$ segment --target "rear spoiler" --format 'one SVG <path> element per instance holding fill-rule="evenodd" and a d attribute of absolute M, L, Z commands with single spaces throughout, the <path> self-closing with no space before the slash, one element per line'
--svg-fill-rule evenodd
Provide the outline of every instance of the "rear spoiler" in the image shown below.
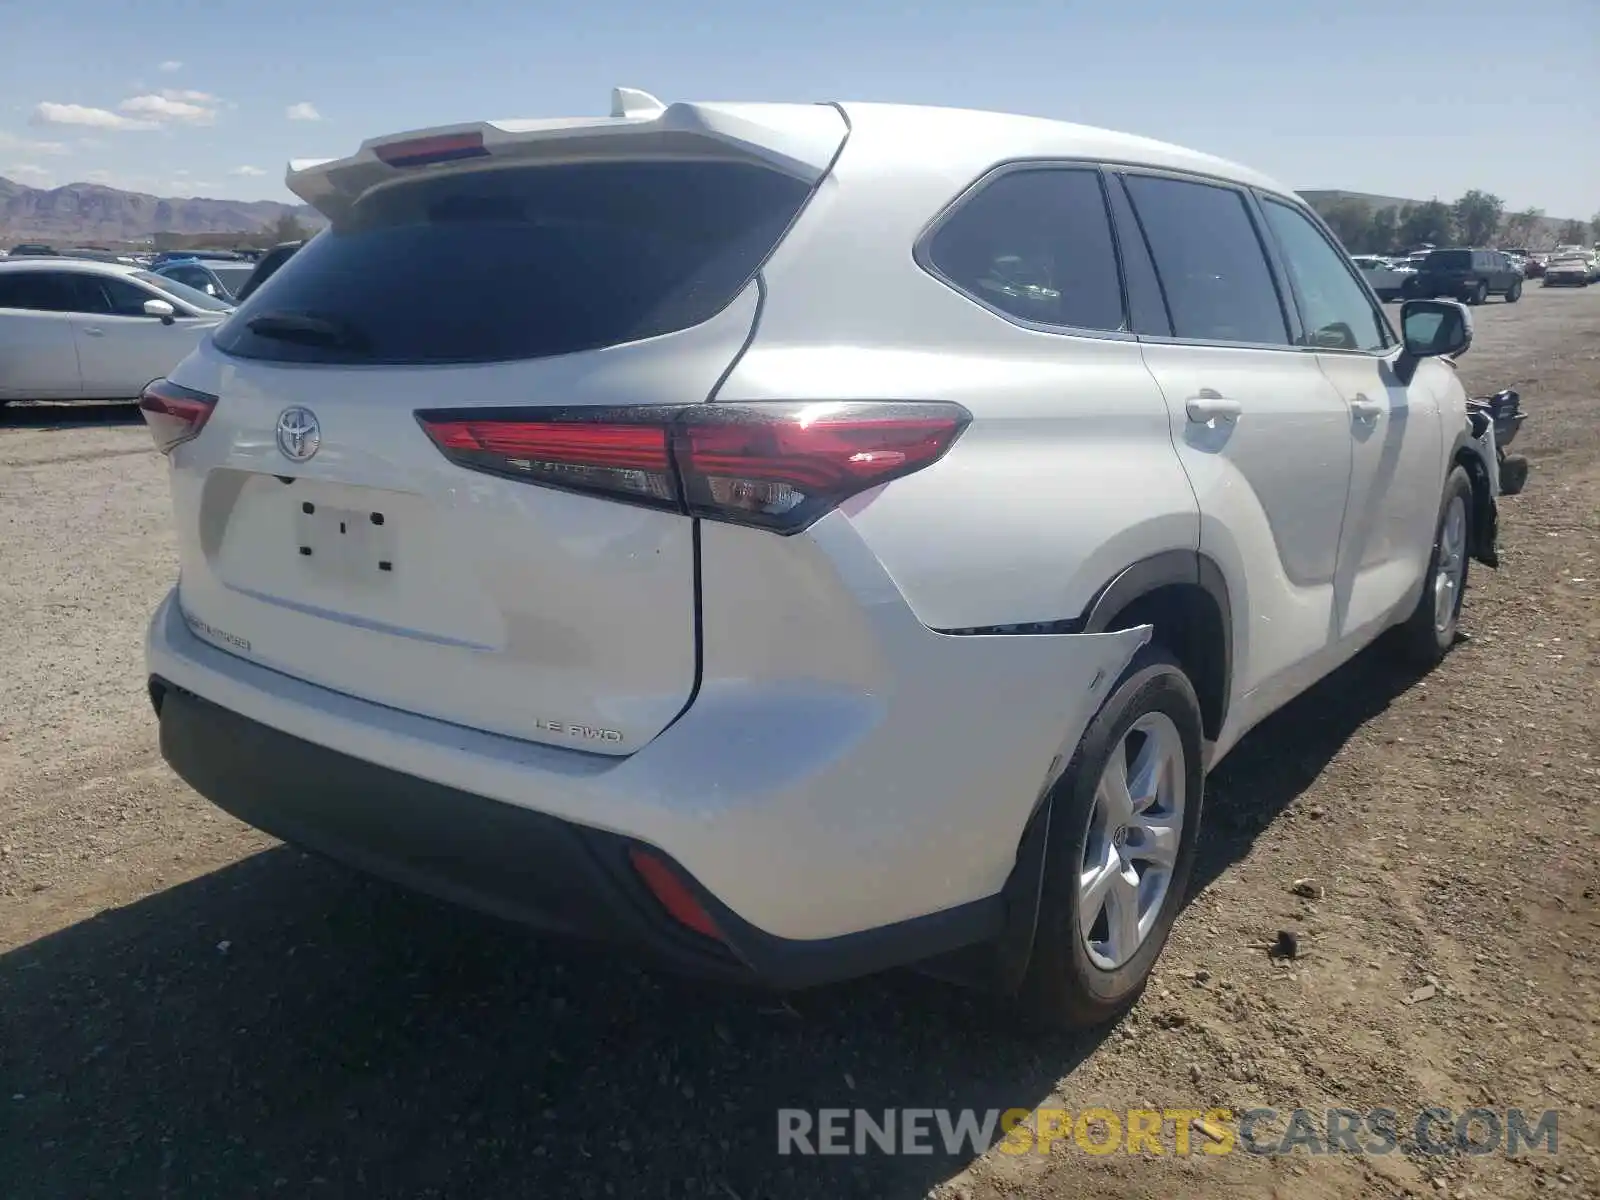
<path fill-rule="evenodd" d="M 637 89 L 614 88 L 609 117 L 490 121 L 435 127 L 369 139 L 352 156 L 336 159 L 291 161 L 285 179 L 288 189 L 329 218 L 335 220 L 371 188 L 420 172 L 480 167 L 488 163 L 586 161 L 646 156 L 666 156 L 755 162 L 813 184 L 825 174 L 848 130 L 841 112 L 833 105 L 664 103 Z"/>

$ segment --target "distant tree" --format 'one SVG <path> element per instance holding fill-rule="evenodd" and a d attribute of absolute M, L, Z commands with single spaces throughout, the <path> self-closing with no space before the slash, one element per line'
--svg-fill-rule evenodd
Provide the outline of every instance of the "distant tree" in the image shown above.
<path fill-rule="evenodd" d="M 274 242 L 287 242 L 304 240 L 307 236 L 307 231 L 294 214 L 290 212 L 285 212 L 278 217 L 272 229 Z"/>
<path fill-rule="evenodd" d="M 1455 240 L 1453 216 L 1450 206 L 1436 198 L 1423 203 L 1402 208 L 1396 232 L 1403 249 L 1411 249 L 1426 244 L 1437 246 L 1450 246 Z"/>
<path fill-rule="evenodd" d="M 1398 212 L 1396 207 L 1390 206 L 1379 209 L 1373 213 L 1369 225 L 1369 247 L 1372 252 L 1381 254 L 1392 252 L 1400 248 L 1397 244 Z"/>
<path fill-rule="evenodd" d="M 1528 245 L 1532 240 L 1544 215 L 1543 210 L 1536 207 L 1530 208 L 1508 215 L 1505 220 L 1505 236 L 1512 245 Z"/>
<path fill-rule="evenodd" d="M 1600 247 L 1600 211 L 1597 211 L 1595 215 L 1591 218 L 1589 223 L 1595 244 Z"/>
<path fill-rule="evenodd" d="M 1459 198 L 1452 207 L 1452 214 L 1458 235 L 1463 244 L 1471 246 L 1486 246 L 1493 241 L 1499 228 L 1504 210 L 1504 204 L 1500 197 L 1477 189 L 1472 189 Z"/>
<path fill-rule="evenodd" d="M 1569 220 L 1562 225 L 1558 236 L 1558 243 L 1563 244 L 1583 244 L 1586 240 L 1588 229 L 1584 222 L 1576 220 Z"/>
<path fill-rule="evenodd" d="M 1342 243 L 1351 253 L 1363 253 L 1367 247 L 1371 232 L 1372 210 L 1368 204 L 1353 197 L 1341 197 L 1316 206 L 1319 214 Z"/>

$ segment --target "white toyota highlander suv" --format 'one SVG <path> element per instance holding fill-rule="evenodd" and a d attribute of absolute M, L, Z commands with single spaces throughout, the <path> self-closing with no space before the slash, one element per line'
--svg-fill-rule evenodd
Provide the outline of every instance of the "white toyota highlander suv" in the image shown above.
<path fill-rule="evenodd" d="M 689 971 L 791 988 L 909 963 L 995 988 L 1061 1024 L 1103 1020 L 1136 997 L 1182 904 L 1200 827 L 1203 776 L 1247 729 L 1383 633 L 1429 660 L 1454 638 L 1469 554 L 1493 562 L 1496 485 L 1492 457 L 1472 439 L 1451 356 L 1470 344 L 1470 318 L 1453 302 L 1409 302 L 1398 337 L 1347 255 L 1296 195 L 1270 178 L 1203 154 L 1119 133 L 1012 115 L 870 104 L 670 104 L 619 88 L 609 118 L 482 122 L 371 139 L 347 159 L 292 164 L 288 185 L 332 222 L 141 402 L 170 465 L 182 574 L 148 631 L 148 668 L 164 757 L 220 807 L 286 840 L 423 890 L 546 929 L 616 939 Z"/>

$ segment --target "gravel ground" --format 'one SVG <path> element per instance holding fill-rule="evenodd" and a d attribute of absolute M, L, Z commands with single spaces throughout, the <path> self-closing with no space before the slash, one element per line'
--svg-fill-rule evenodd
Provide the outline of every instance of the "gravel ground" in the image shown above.
<path fill-rule="evenodd" d="M 905 974 L 774 1000 L 650 975 L 592 950 L 539 943 L 517 930 L 390 889 L 284 848 L 209 808 L 160 763 L 140 665 L 144 619 L 175 573 L 162 464 L 127 409 L 20 406 L 0 420 L 0 964 L 0 1194 L 10 1197 L 509 1196 L 890 1197 L 1159 1197 L 1600 1196 L 1600 661 L 1600 293 L 1530 290 L 1520 304 L 1478 310 L 1479 342 L 1461 368 L 1472 391 L 1517 385 L 1532 415 L 1519 443 L 1535 464 L 1527 493 L 1504 502 L 1502 570 L 1475 569 L 1464 624 L 1471 637 L 1425 680 L 1397 673 L 1376 653 L 1365 654 L 1248 737 L 1212 780 L 1201 871 L 1147 996 L 1117 1028 L 1074 1038 L 1023 1038 L 977 999 Z M 1091 1156 L 1063 1141 L 1051 1155 L 776 1157 L 776 1107 L 1254 1106 L 1560 1110 L 1558 1153 L 1427 1156 L 1411 1145 L 1391 1155 Z M 1299 934 L 1300 957 L 1276 966 L 1263 948 L 1280 928 Z"/>

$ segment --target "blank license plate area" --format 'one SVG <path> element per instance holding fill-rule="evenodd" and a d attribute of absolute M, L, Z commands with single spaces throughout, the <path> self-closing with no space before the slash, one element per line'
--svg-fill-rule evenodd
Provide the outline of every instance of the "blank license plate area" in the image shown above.
<path fill-rule="evenodd" d="M 295 501 L 294 526 L 297 552 L 304 568 L 318 578 L 350 584 L 380 585 L 394 577 L 402 565 L 396 561 L 397 538 L 393 516 L 380 510 L 336 507 L 307 500 Z"/>

